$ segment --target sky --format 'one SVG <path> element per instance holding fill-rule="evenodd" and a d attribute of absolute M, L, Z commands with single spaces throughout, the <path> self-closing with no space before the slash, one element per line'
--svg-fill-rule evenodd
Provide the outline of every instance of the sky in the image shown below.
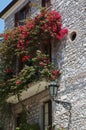
<path fill-rule="evenodd" d="M 9 3 L 13 0 L 0 0 L 0 13 Z M 4 20 L 0 18 L 0 33 L 3 33 L 4 31 Z"/>

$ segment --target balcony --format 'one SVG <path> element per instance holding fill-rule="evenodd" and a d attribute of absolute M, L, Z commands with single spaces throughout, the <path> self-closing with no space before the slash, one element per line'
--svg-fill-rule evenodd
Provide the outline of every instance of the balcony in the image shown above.
<path fill-rule="evenodd" d="M 28 85 L 28 88 L 21 93 L 21 98 L 20 96 L 21 100 L 24 100 L 29 98 L 47 89 L 48 89 L 49 82 L 48 82 L 44 80 L 42 81 L 37 81 L 36 83 L 32 83 Z M 17 95 L 15 95 L 10 97 L 7 99 L 8 104 L 9 103 L 11 103 L 15 104 L 19 102 L 18 99 Z"/>

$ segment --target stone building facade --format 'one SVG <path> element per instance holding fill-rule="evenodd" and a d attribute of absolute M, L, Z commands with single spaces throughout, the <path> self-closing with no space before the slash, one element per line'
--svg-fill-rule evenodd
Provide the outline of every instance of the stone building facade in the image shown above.
<path fill-rule="evenodd" d="M 66 108 L 63 104 L 63 103 L 56 104 L 54 115 L 54 123 L 58 124 L 57 125 L 57 126 L 62 125 L 66 127 L 66 129 L 75 130 L 85 130 L 86 128 L 86 105 L 85 103 L 86 99 L 85 95 L 86 91 L 86 50 L 86 43 L 85 45 L 86 39 L 86 1 L 82 0 L 83 1 L 77 0 L 79 1 L 72 1 L 74 0 L 66 1 L 68 0 L 63 1 L 57 0 L 57 3 L 56 1 L 52 1 L 56 3 L 54 4 L 53 5 L 53 9 L 55 9 L 59 11 L 62 15 L 63 19 L 63 22 L 64 26 L 68 27 L 69 33 L 66 41 L 66 43 L 64 39 L 64 44 L 62 48 L 61 47 L 62 51 L 60 59 L 61 57 L 60 61 L 62 58 L 61 64 L 62 76 L 60 84 L 60 89 L 58 93 L 58 100 L 59 100 L 65 103 L 66 102 L 71 103 L 66 105 L 69 105 L 70 107 L 71 108 Z M 74 40 L 73 34 L 75 35 L 75 39 Z M 58 57 L 58 53 L 57 56 Z M 58 58 L 57 59 L 58 62 Z"/>
<path fill-rule="evenodd" d="M 56 102 L 52 101 L 52 125 L 55 125 L 57 129 L 58 128 L 63 127 L 67 130 L 86 130 L 86 79 L 86 1 L 84 0 L 63 0 L 65 1 L 59 0 L 52 0 L 51 3 L 51 10 L 55 10 L 59 12 L 62 16 L 63 26 L 68 28 L 69 33 L 67 37 L 63 40 L 61 46 L 59 42 L 59 46 L 58 48 L 56 44 L 52 44 L 52 60 L 56 65 L 57 63 L 62 73 L 60 81 L 60 85 L 56 99 L 55 98 Z M 24 100 L 24 103 L 30 106 L 32 111 L 29 121 L 33 120 L 35 122 L 39 122 L 41 129 L 44 130 L 43 125 L 43 103 L 46 102 L 51 99 L 49 95 L 49 93 L 47 89 L 45 90 L 39 92 L 41 93 L 35 94 L 35 95 Z M 16 6 L 13 10 L 12 12 L 8 12 L 8 14 L 4 14 L 0 17 L 4 18 L 5 22 L 5 29 L 10 29 L 14 27 L 14 14 L 28 2 L 27 0 L 20 0 L 23 2 L 20 2 L 18 7 Z M 32 7 L 30 13 L 34 16 L 40 11 L 36 7 Z M 16 113 L 20 113 L 21 109 L 20 105 L 17 103 L 12 107 L 14 108 Z M 15 124 L 15 120 L 12 121 L 14 121 L 11 130 L 13 129 L 14 130 Z M 41 1 L 37 1 L 41 6 Z M 33 1 L 30 2 L 34 2 L 34 0 Z"/>

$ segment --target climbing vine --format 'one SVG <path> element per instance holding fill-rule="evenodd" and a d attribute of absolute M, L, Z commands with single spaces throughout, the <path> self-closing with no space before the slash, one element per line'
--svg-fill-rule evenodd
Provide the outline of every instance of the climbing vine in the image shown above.
<path fill-rule="evenodd" d="M 0 101 L 2 101 L 2 99 L 5 99 L 12 95 L 17 94 L 21 92 L 32 82 L 34 82 L 38 80 L 42 80 L 44 78 L 48 80 L 57 80 L 60 74 L 60 73 L 59 69 L 54 67 L 50 60 L 50 56 L 42 50 L 41 46 L 42 46 L 46 44 L 50 44 L 51 39 L 55 39 L 57 42 L 65 37 L 68 31 L 67 29 L 62 27 L 62 22 L 61 15 L 57 12 L 55 11 L 47 12 L 44 10 L 42 10 L 36 17 L 28 20 L 27 19 L 24 26 L 19 26 L 11 30 L 6 31 L 3 35 L 2 33 L 3 41 L 0 48 L 1 56 L 1 76 L 2 78 L 0 86 Z"/>

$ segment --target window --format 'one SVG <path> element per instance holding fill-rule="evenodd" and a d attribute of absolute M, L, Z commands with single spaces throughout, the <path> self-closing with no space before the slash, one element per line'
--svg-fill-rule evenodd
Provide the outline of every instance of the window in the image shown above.
<path fill-rule="evenodd" d="M 75 40 L 77 35 L 76 31 L 72 31 L 70 34 L 70 38 L 72 42 L 73 41 Z"/>
<path fill-rule="evenodd" d="M 44 115 L 43 120 L 43 128 L 44 126 L 43 130 L 44 130 L 48 129 L 46 128 L 52 125 L 52 102 L 50 100 L 44 103 L 43 112 L 43 117 Z"/>
<path fill-rule="evenodd" d="M 27 113 L 24 111 L 23 110 L 20 114 L 19 112 L 16 118 L 16 127 L 21 127 L 19 126 L 23 125 L 24 122 L 27 126 L 28 122 L 27 124 Z"/>
<path fill-rule="evenodd" d="M 51 6 L 51 0 L 42 0 L 42 7 L 46 7 L 47 8 Z"/>
<path fill-rule="evenodd" d="M 43 53 L 44 53 L 49 56 L 50 62 L 51 60 L 51 39 L 46 39 L 42 41 L 40 45 L 40 49 L 42 52 Z"/>
<path fill-rule="evenodd" d="M 15 26 L 22 25 L 24 25 L 24 20 L 28 17 L 30 16 L 30 5 L 29 7 L 30 3 L 30 0 L 29 3 L 23 8 L 18 12 L 15 14 Z"/>
<path fill-rule="evenodd" d="M 19 127 L 21 123 L 21 119 L 22 115 L 20 112 L 17 116 L 16 121 L 16 127 Z"/>

